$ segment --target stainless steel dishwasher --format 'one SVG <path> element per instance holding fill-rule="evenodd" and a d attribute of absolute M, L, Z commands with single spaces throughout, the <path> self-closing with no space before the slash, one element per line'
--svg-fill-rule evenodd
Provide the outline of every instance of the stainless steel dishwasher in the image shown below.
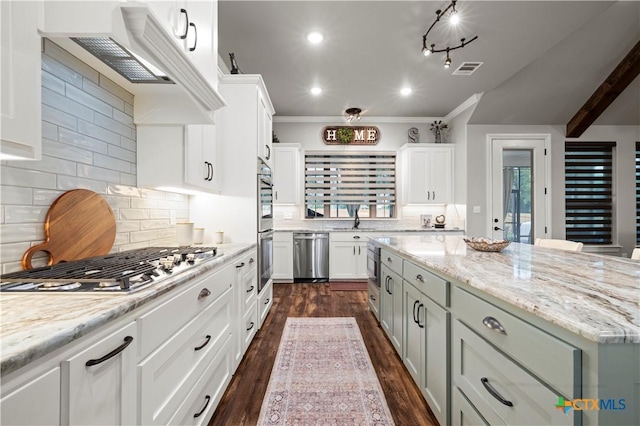
<path fill-rule="evenodd" d="M 329 233 L 310 233 L 293 233 L 294 252 L 293 255 L 294 266 L 293 264 L 294 281 L 303 282 L 321 282 L 328 281 L 329 277 Z"/>

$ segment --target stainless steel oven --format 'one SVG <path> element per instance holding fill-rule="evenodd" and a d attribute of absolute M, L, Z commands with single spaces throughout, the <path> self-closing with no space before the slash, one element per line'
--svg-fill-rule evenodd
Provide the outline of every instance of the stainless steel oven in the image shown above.
<path fill-rule="evenodd" d="M 272 173 L 270 168 L 262 159 L 258 158 L 257 188 L 258 208 L 257 216 L 258 224 L 258 234 L 257 238 L 258 256 L 258 293 L 268 284 L 271 279 L 273 271 L 273 186 Z"/>

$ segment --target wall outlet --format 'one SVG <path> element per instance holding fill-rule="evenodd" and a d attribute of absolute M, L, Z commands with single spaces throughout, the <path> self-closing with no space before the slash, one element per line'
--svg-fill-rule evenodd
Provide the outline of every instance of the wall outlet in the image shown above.
<path fill-rule="evenodd" d="M 170 224 L 172 225 L 176 225 L 176 214 L 175 210 L 171 210 L 170 213 Z"/>
<path fill-rule="evenodd" d="M 473 213 L 476 214 L 480 214 L 481 212 L 481 206 L 473 206 Z"/>

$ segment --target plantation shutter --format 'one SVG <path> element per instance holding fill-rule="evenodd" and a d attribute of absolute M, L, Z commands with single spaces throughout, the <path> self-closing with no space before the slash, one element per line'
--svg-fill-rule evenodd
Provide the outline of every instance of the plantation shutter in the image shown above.
<path fill-rule="evenodd" d="M 636 190 L 636 244 L 640 246 L 640 142 L 636 142 L 635 168 Z"/>
<path fill-rule="evenodd" d="M 566 142 L 565 149 L 565 185 L 566 207 L 566 239 L 594 245 L 612 244 L 613 193 L 612 189 L 613 173 L 613 150 L 616 142 Z"/>
<path fill-rule="evenodd" d="M 305 200 L 307 204 L 330 206 L 331 204 L 364 205 L 394 205 L 396 201 L 396 157 L 395 153 L 351 154 L 318 152 L 305 154 Z"/>

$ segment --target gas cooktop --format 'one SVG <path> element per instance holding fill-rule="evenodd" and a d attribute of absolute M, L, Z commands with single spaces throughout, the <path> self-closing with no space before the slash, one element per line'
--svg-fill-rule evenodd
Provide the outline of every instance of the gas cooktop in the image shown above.
<path fill-rule="evenodd" d="M 217 247 L 150 247 L 68 262 L 22 271 L 10 273 L 0 276 L 0 291 L 5 292 L 71 293 L 75 292 L 100 292 L 104 294 L 118 294 L 136 291 L 193 267 L 216 256 Z"/>

